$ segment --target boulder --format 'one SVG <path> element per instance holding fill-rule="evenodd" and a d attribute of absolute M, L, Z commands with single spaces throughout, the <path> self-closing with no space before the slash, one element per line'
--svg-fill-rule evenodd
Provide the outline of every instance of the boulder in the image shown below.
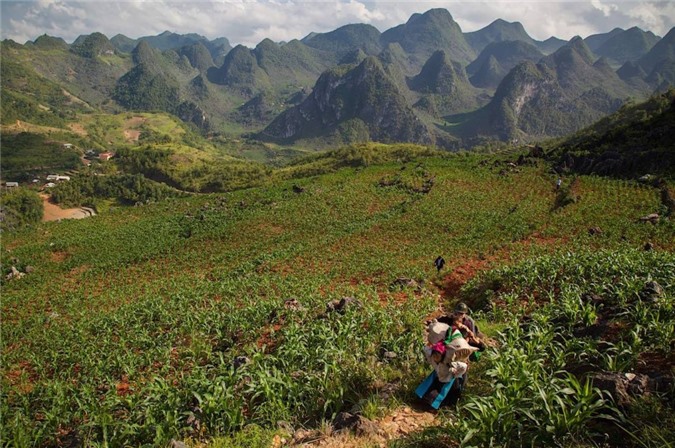
<path fill-rule="evenodd" d="M 591 380 L 594 387 L 596 387 L 602 391 L 609 393 L 619 407 L 625 407 L 631 402 L 626 388 L 627 380 L 623 373 L 602 372 L 591 375 Z"/>
<path fill-rule="evenodd" d="M 654 382 L 649 376 L 642 374 L 611 372 L 602 372 L 591 375 L 592 384 L 600 390 L 608 392 L 613 398 L 619 407 L 625 407 L 630 404 L 632 397 L 636 397 L 648 394 L 654 389 Z"/>
<path fill-rule="evenodd" d="M 333 430 L 338 431 L 353 430 L 357 436 L 364 436 L 377 434 L 378 430 L 377 425 L 373 422 L 365 417 L 347 412 L 340 412 L 336 417 L 332 424 Z"/>
<path fill-rule="evenodd" d="M 648 281 L 645 285 L 639 294 L 640 299 L 647 302 L 654 302 L 658 301 L 663 294 L 663 288 L 655 281 Z"/>

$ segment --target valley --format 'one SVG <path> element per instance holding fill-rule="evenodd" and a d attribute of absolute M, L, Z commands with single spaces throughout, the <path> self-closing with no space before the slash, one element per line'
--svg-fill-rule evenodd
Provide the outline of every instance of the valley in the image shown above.
<path fill-rule="evenodd" d="M 292 446 L 354 447 L 525 447 L 529 446 L 663 448 L 675 441 L 675 221 L 675 28 L 662 36 L 634 27 L 569 39 L 534 40 L 520 23 L 498 19 L 478 31 L 464 32 L 448 10 L 435 7 L 385 31 L 360 22 L 282 43 L 265 38 L 253 48 L 195 34 L 164 33 L 136 38 L 92 32 L 71 42 L 46 34 L 24 43 L 1 41 L 0 194 L 0 288 L 0 445 L 17 447 L 142 446 L 253 448 Z M 423 353 L 429 322 L 450 313 L 460 301 L 466 304 L 487 346 L 478 360 L 469 361 L 469 379 L 458 402 L 433 410 L 415 391 L 432 370 Z"/>

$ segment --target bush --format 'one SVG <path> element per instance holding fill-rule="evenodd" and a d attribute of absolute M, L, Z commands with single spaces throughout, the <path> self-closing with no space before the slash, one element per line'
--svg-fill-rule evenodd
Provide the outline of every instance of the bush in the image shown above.
<path fill-rule="evenodd" d="M 33 191 L 22 188 L 15 189 L 3 192 L 0 196 L 0 230 L 5 231 L 17 230 L 22 227 L 38 223 L 42 218 L 44 213 L 42 201 L 38 194 Z"/>

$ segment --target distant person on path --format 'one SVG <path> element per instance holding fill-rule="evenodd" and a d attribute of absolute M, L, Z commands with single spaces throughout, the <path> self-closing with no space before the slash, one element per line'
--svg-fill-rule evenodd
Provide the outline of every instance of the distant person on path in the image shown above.
<path fill-rule="evenodd" d="M 445 261 L 442 256 L 438 256 L 434 262 L 434 264 L 436 267 L 438 273 L 444 267 L 445 263 Z"/>
<path fill-rule="evenodd" d="M 562 180 L 559 176 L 556 182 L 556 190 L 559 190 L 561 187 L 562 183 Z"/>

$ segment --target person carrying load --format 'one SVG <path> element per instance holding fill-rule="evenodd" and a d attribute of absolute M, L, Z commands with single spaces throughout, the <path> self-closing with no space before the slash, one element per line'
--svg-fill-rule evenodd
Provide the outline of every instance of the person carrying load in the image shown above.
<path fill-rule="evenodd" d="M 447 324 L 439 322 L 432 322 L 429 327 L 429 345 L 424 347 L 425 358 L 434 369 L 417 388 L 415 392 L 418 397 L 428 402 L 436 410 L 442 405 L 456 403 L 463 389 L 464 383 L 463 377 L 466 373 L 468 366 L 468 358 L 479 348 L 470 346 L 459 330 L 453 330 Z"/>

